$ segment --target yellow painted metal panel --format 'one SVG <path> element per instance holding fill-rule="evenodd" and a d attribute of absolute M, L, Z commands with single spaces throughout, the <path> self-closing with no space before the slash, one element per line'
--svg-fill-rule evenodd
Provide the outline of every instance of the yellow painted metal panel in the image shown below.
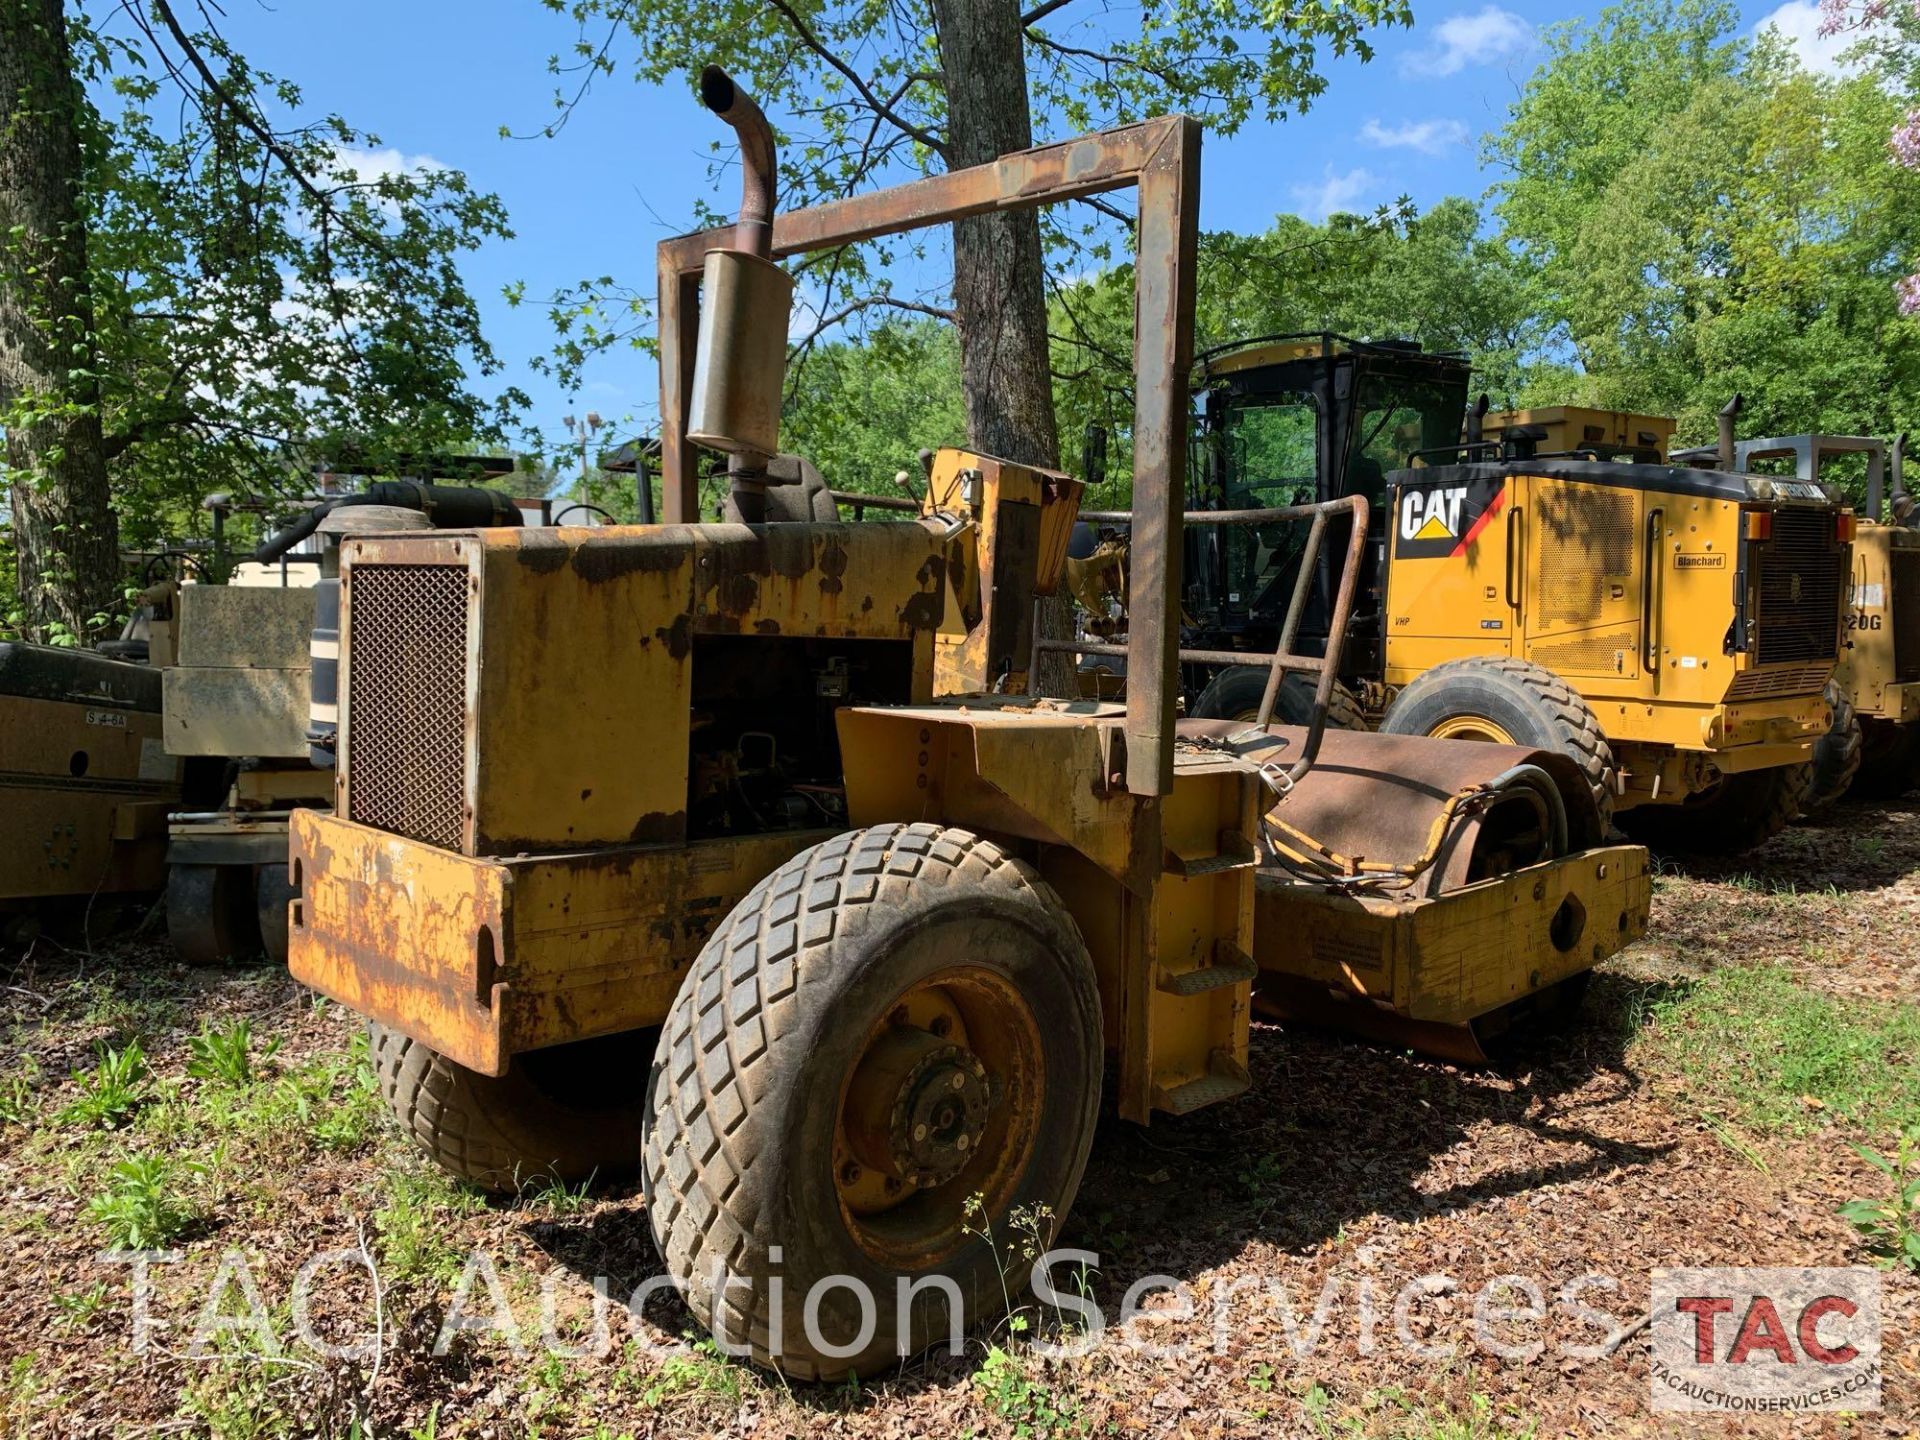
<path fill-rule="evenodd" d="M 802 830 L 677 846 L 652 846 L 498 859 L 468 857 L 315 812 L 294 815 L 290 845 L 297 891 L 288 962 L 296 979 L 484 1074 L 503 1074 L 512 1054 L 557 1043 L 652 1025 L 664 1018 L 687 968 L 716 925 L 758 880 L 831 831 Z"/>
<path fill-rule="evenodd" d="M 1460 1025 L 1594 965 L 1644 934 L 1652 895 L 1646 852 L 1638 846 L 1611 846 L 1529 868 L 1425 900 L 1337 893 L 1268 878 L 1258 888 L 1256 938 L 1260 967 L 1374 1000 L 1408 1019 Z M 1556 932 L 1555 919 L 1567 904 L 1578 925 L 1566 920 Z"/>

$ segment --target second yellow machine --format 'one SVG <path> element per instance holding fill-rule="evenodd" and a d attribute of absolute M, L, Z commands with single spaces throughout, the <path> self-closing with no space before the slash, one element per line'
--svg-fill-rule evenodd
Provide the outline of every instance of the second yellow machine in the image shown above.
<path fill-rule="evenodd" d="M 1760 843 L 1792 819 L 1807 785 L 1809 764 L 1833 717 L 1826 692 L 1840 650 L 1853 519 L 1840 496 L 1814 483 L 1737 475 L 1730 455 L 1713 454 L 1714 469 L 1666 464 L 1628 438 L 1585 439 L 1589 421 L 1610 432 L 1605 414 L 1561 411 L 1554 426 L 1489 422 L 1490 454 L 1403 472 L 1395 477 L 1386 602 L 1385 679 L 1398 692 L 1381 727 L 1388 732 L 1555 746 L 1576 757 L 1626 833 L 1661 850 L 1728 853 Z"/>

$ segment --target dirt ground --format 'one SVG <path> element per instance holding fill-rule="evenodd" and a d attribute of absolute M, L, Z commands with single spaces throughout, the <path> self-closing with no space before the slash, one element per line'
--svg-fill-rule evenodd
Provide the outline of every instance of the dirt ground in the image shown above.
<path fill-rule="evenodd" d="M 1664 870 L 1650 939 L 1603 967 L 1576 1026 L 1479 1073 L 1320 1035 L 1260 1027 L 1252 1047 L 1253 1095 L 1152 1129 L 1105 1124 L 1078 1205 L 1053 1243 L 1096 1253 L 1088 1291 L 1111 1322 L 1130 1284 L 1151 1275 L 1185 1286 L 1194 1318 L 1162 1287 L 1128 1339 L 1116 1328 L 1084 1359 L 1046 1359 L 1034 1346 L 1051 1317 L 973 1337 L 963 1355 L 923 1357 L 865 1386 L 793 1387 L 717 1356 L 672 1298 L 656 1300 L 636 1327 L 621 1305 L 658 1267 L 639 1194 L 540 1192 L 503 1206 L 451 1186 L 415 1158 L 370 1091 L 357 1022 L 272 972 L 184 970 L 159 942 L 135 939 L 93 952 L 44 940 L 9 961 L 0 998 L 8 1123 L 0 1137 L 0 1356 L 6 1425 L 20 1435 L 941 1435 L 1405 1435 L 1920 1434 L 1920 1285 L 1908 1271 L 1884 1279 L 1884 1409 L 1857 1417 L 1739 1422 L 1652 1414 L 1645 1334 L 1616 1335 L 1645 1313 L 1649 1270 L 1664 1265 L 1847 1265 L 1868 1263 L 1860 1239 L 1835 1207 L 1882 1184 L 1851 1142 L 1885 1145 L 1888 1113 L 1805 1095 L 1805 1114 L 1763 1124 L 1717 1103 L 1662 1004 L 1694 980 L 1736 967 L 1776 966 L 1843 1013 L 1920 999 L 1920 807 L 1850 806 L 1825 825 L 1800 825 L 1737 864 Z M 115 1168 L 146 1157 L 162 1167 L 172 1213 L 156 1217 L 175 1261 L 154 1264 L 148 1346 L 134 1351 L 129 1265 L 99 1259 L 113 1232 L 102 1199 L 141 1188 Z M 489 1255 L 516 1321 L 537 1335 L 544 1279 L 572 1357 L 478 1335 L 430 1353 L 470 1251 Z M 98 1051 L 136 1038 L 152 1070 L 128 1112 L 93 1122 L 70 1113 Z M 326 1250 L 347 1251 L 312 1289 L 316 1329 L 346 1341 L 379 1328 L 379 1356 L 329 1360 L 301 1347 L 265 1352 L 291 1332 L 295 1271 Z M 231 1327 L 194 1354 L 193 1333 L 224 1257 L 239 1253 L 272 1331 Z M 194 1034 L 238 1017 L 250 1022 L 253 1074 L 242 1083 L 187 1073 Z M 1474 1344 L 1475 1299 L 1527 1303 L 1488 1283 L 1509 1274 L 1540 1285 L 1546 1313 L 1495 1324 L 1512 1356 Z M 595 1276 L 613 1298 L 607 1344 L 590 1344 Z M 1596 1319 L 1563 1302 L 1563 1287 L 1585 1275 L 1614 1279 L 1581 1292 Z M 239 1314 L 244 1291 L 230 1260 L 223 1314 Z M 1334 1296 L 1308 1354 L 1305 1329 L 1322 1294 Z M 1290 1331 L 1266 1287 L 1278 1282 L 1299 1322 Z"/>

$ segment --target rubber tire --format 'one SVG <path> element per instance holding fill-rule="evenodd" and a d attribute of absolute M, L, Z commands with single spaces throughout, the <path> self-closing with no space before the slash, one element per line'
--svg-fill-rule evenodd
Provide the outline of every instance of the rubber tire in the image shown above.
<path fill-rule="evenodd" d="M 1876 719 L 1862 720 L 1863 750 L 1862 763 L 1851 790 L 1856 797 L 1886 800 L 1899 798 L 1920 783 L 1920 726 Z"/>
<path fill-rule="evenodd" d="M 1008 1208 L 1043 1206 L 1063 1222 L 1082 1177 L 1097 1118 L 1103 1060 L 1100 1001 L 1092 961 L 1071 915 L 1038 873 L 985 838 L 929 824 L 893 824 L 843 834 L 801 853 L 767 877 L 744 898 L 704 946 L 671 1009 L 655 1064 L 644 1182 L 653 1230 L 663 1261 L 696 1318 L 725 1342 L 790 1378 L 827 1380 L 892 1368 L 946 1332 L 918 1303 L 902 1335 L 894 1273 L 858 1248 L 842 1216 L 831 1170 L 836 1097 L 871 1028 L 906 987 L 962 959 L 1011 979 L 1040 1018 L 1044 1095 L 1034 1156 L 1013 1190 Z M 970 1235 L 955 1253 L 922 1274 L 950 1275 L 960 1289 L 968 1322 L 1001 1309 L 1027 1278 L 1016 1261 L 1004 1279 L 991 1246 Z M 845 1287 L 821 1293 L 816 1348 L 803 1327 L 805 1296 L 819 1278 L 836 1275 L 863 1280 L 875 1299 L 875 1333 L 858 1354 L 834 1355 L 858 1329 L 859 1308 Z M 780 1353 L 774 1354 L 771 1286 L 778 1268 Z M 1008 1215 L 996 1213 L 983 1227 L 1005 1239 Z M 717 1304 L 713 1282 L 716 1264 L 731 1278 Z M 951 936 L 928 944 L 942 926 Z"/>
<path fill-rule="evenodd" d="M 251 866 L 176 864 L 169 867 L 165 898 L 165 914 L 168 936 L 178 957 L 189 966 L 209 967 L 259 959 L 263 952 Z"/>
<path fill-rule="evenodd" d="M 1219 672 L 1196 699 L 1190 713 L 1197 718 L 1253 721 L 1257 716 L 1269 674 L 1265 667 L 1233 666 Z M 1304 726 L 1309 724 L 1317 682 L 1303 672 L 1289 672 L 1284 676 L 1276 699 L 1273 720 L 1277 723 Z M 1369 727 L 1358 701 L 1346 687 L 1336 682 L 1328 704 L 1325 723 L 1330 728 L 1364 731 Z"/>
<path fill-rule="evenodd" d="M 1560 752 L 1572 758 L 1589 782 L 1599 811 L 1603 835 L 1611 820 L 1617 789 L 1617 770 L 1613 753 L 1591 708 L 1577 691 L 1547 669 L 1532 662 L 1502 656 L 1475 656 L 1443 663 L 1423 673 L 1401 691 L 1387 711 L 1379 730 L 1384 734 L 1429 736 L 1451 718 L 1481 718 L 1496 724 L 1519 745 Z"/>
<path fill-rule="evenodd" d="M 281 967 L 287 964 L 289 950 L 289 903 L 298 896 L 289 879 L 289 864 L 284 863 L 256 865 L 254 872 L 256 922 L 264 954 L 269 961 Z"/>
<path fill-rule="evenodd" d="M 1622 813 L 1617 822 L 1630 838 L 1663 856 L 1729 857 L 1742 854 L 1772 839 L 1794 819 L 1808 783 L 1809 763 L 1744 772 L 1726 777 L 1709 789 L 1678 804 L 1641 806 Z"/>
<path fill-rule="evenodd" d="M 1832 724 L 1816 743 L 1812 762 L 1808 767 L 1808 784 L 1798 803 L 1802 817 L 1815 815 L 1833 806 L 1847 794 L 1861 769 L 1864 747 L 1861 725 L 1847 694 L 1837 681 L 1830 681 L 1826 688 L 1826 698 L 1833 712 Z"/>
<path fill-rule="evenodd" d="M 410 1138 L 443 1169 L 483 1190 L 507 1196 L 555 1180 L 568 1185 L 618 1181 L 639 1171 L 646 1100 L 641 1082 L 657 1031 L 636 1031 L 515 1056 L 505 1077 L 485 1076 L 460 1065 L 397 1030 L 369 1021 L 371 1056 L 383 1097 Z"/>

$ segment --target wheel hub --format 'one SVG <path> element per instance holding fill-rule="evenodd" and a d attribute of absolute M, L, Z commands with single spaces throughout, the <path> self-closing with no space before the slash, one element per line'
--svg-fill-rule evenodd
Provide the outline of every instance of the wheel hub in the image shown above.
<path fill-rule="evenodd" d="M 850 1097 L 848 1137 L 859 1160 L 870 1168 L 921 1188 L 941 1185 L 956 1176 L 978 1150 L 989 1123 L 991 1089 L 984 1065 L 971 1051 L 922 1029 L 897 1029 L 879 1039 L 856 1072 Z"/>

